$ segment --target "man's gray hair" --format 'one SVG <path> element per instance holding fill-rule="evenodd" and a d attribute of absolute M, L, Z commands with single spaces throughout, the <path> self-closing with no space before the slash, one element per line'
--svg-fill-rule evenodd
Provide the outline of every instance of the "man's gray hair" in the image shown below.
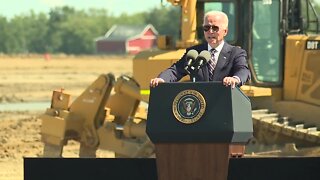
<path fill-rule="evenodd" d="M 228 20 L 229 22 L 227 14 L 223 13 L 225 12 L 219 11 L 211 11 L 207 12 L 204 16 L 203 23 L 204 23 L 207 17 L 210 16 L 218 16 L 222 17 L 223 21 L 225 22 L 224 27 L 225 28 L 227 29 L 228 27 Z"/>

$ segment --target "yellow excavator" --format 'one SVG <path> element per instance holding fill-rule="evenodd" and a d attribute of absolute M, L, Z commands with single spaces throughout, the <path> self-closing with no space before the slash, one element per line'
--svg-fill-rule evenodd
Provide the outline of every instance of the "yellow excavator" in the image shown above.
<path fill-rule="evenodd" d="M 71 104 L 70 96 L 62 91 L 53 91 L 51 107 L 47 109 L 45 113 L 39 117 L 42 121 L 41 136 L 45 145 L 44 156 L 49 157 L 61 157 L 64 147 L 70 139 L 80 142 L 79 157 L 95 157 L 97 149 L 102 149 L 114 151 L 117 157 L 152 157 L 154 153 L 154 146 L 150 141 L 145 132 L 146 116 L 146 110 L 149 94 L 149 85 L 150 79 L 155 77 L 163 70 L 179 59 L 184 54 L 187 47 L 203 42 L 203 33 L 201 29 L 203 14 L 211 10 L 219 10 L 225 12 L 229 18 L 229 31 L 226 40 L 231 44 L 239 46 L 248 52 L 248 62 L 252 76 L 252 80 L 240 89 L 250 98 L 252 105 L 252 116 L 254 128 L 254 137 L 249 144 L 254 148 L 256 144 L 263 145 L 277 145 L 294 144 L 297 148 L 310 147 L 316 147 L 320 145 L 320 37 L 320 20 L 311 0 L 167 0 L 170 4 L 181 7 L 181 36 L 174 44 L 171 36 L 158 36 L 158 49 L 144 51 L 136 55 L 133 59 L 133 77 L 121 76 L 116 79 L 112 74 L 103 74 L 94 82 L 77 98 Z"/>

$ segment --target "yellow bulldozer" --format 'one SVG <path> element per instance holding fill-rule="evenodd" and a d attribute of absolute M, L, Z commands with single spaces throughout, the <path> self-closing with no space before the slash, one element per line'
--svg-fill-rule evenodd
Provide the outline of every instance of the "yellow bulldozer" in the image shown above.
<path fill-rule="evenodd" d="M 229 16 L 229 31 L 226 40 L 231 44 L 239 46 L 248 52 L 248 62 L 252 76 L 251 81 L 240 88 L 250 98 L 252 105 L 252 117 L 254 128 L 254 137 L 248 145 L 254 147 L 281 146 L 293 144 L 293 153 L 297 148 L 316 147 L 320 145 L 320 35 L 320 21 L 314 5 L 310 0 L 173 0 L 167 0 L 171 5 L 181 6 L 181 34 L 179 39 L 174 43 L 171 37 L 163 35 L 158 37 L 158 49 L 145 51 L 138 54 L 133 58 L 133 77 L 123 76 L 116 78 L 111 74 L 103 74 L 70 104 L 70 96 L 61 91 L 53 91 L 51 107 L 40 117 L 42 121 L 41 136 L 45 145 L 44 156 L 49 157 L 58 157 L 62 155 L 63 147 L 70 139 L 80 142 L 79 157 L 95 157 L 97 149 L 102 149 L 114 151 L 117 157 L 152 157 L 154 153 L 154 146 L 150 141 L 145 132 L 146 124 L 146 113 L 149 94 L 149 85 L 150 79 L 155 77 L 163 70 L 179 59 L 184 54 L 187 47 L 203 42 L 202 19 L 205 12 L 212 10 L 224 11 Z"/>

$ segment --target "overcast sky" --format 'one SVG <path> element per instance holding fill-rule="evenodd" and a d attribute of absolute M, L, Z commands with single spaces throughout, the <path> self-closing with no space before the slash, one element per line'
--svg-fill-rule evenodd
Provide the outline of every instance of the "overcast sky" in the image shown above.
<path fill-rule="evenodd" d="M 58 6 L 65 6 L 65 5 L 73 7 L 78 10 L 82 9 L 95 8 L 102 8 L 106 9 L 114 15 L 118 15 L 125 12 L 129 14 L 148 10 L 150 8 L 157 7 L 161 5 L 161 0 L 1 0 L 0 9 L 0 15 L 10 18 L 14 17 L 15 15 L 19 15 L 29 13 L 31 9 L 37 13 L 42 12 L 46 13 L 49 12 L 50 8 Z"/>

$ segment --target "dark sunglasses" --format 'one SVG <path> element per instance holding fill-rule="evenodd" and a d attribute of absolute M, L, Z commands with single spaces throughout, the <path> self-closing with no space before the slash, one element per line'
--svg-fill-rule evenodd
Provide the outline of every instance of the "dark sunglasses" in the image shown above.
<path fill-rule="evenodd" d="M 204 31 L 206 32 L 210 30 L 212 27 L 212 29 L 214 32 L 218 32 L 219 31 L 219 27 L 218 26 L 210 25 L 204 25 L 203 28 Z"/>

